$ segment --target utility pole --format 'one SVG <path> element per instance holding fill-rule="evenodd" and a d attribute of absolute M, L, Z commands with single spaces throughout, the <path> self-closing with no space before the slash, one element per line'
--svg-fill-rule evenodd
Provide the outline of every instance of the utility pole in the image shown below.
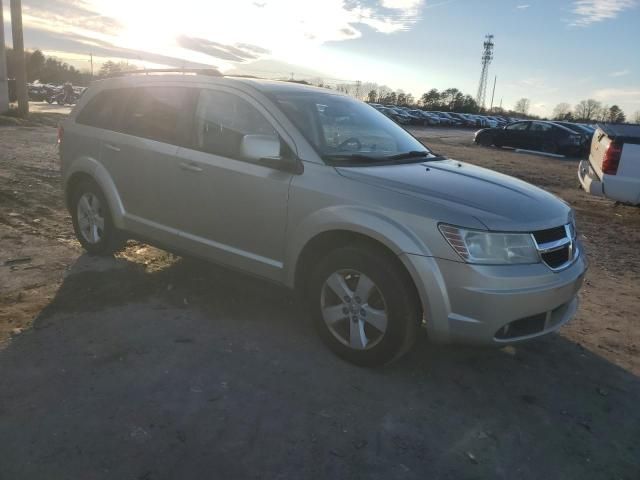
<path fill-rule="evenodd" d="M 18 102 L 18 114 L 23 117 L 29 114 L 29 108 L 26 81 L 25 59 L 23 35 L 21 0 L 10 0 L 11 20 L 13 43 L 13 48 L 15 57 L 16 75 L 16 91 Z"/>
<path fill-rule="evenodd" d="M 9 110 L 9 103 L 7 75 L 6 55 L 5 46 L 4 30 L 3 9 L 2 0 L 0 0 L 0 114 Z"/>
<path fill-rule="evenodd" d="M 91 51 L 90 54 L 90 78 L 93 79 L 93 56 Z"/>
<path fill-rule="evenodd" d="M 497 74 L 494 78 L 494 82 L 492 94 L 491 100 L 491 104 L 490 111 L 494 110 L 493 109 L 494 98 L 496 85 L 497 79 Z"/>

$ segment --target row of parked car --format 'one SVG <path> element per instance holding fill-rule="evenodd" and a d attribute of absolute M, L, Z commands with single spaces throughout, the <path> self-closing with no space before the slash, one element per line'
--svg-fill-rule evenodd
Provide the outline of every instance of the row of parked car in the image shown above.
<path fill-rule="evenodd" d="M 496 127 L 503 126 L 516 120 L 505 116 L 493 116 L 453 112 L 429 111 L 404 106 L 390 105 L 383 105 L 375 103 L 370 103 L 371 106 L 395 121 L 402 125 L 446 126 L 463 127 Z"/>

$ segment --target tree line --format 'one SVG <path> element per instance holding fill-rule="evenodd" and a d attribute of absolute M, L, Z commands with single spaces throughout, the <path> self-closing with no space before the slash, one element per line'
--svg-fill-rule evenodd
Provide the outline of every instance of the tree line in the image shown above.
<path fill-rule="evenodd" d="M 39 50 L 25 51 L 25 62 L 27 81 L 34 82 L 37 80 L 44 84 L 62 84 L 66 82 L 70 82 L 75 85 L 81 86 L 85 86 L 89 84 L 91 80 L 91 74 L 87 71 L 81 71 L 75 67 L 67 63 L 61 61 L 54 57 L 46 56 Z M 96 76 L 98 78 L 102 78 L 115 76 L 124 71 L 133 69 L 136 67 L 125 61 L 118 62 L 108 61 L 102 64 Z M 12 49 L 7 49 L 6 52 L 8 78 L 15 78 L 16 68 L 16 52 Z"/>
<path fill-rule="evenodd" d="M 27 81 L 32 82 L 38 80 L 42 83 L 61 84 L 69 81 L 77 85 L 87 85 L 90 81 L 90 74 L 87 72 L 82 72 L 73 66 L 59 60 L 53 57 L 47 57 L 39 50 L 25 51 L 25 62 Z M 12 49 L 6 49 L 7 70 L 8 78 L 15 78 L 15 74 L 17 69 L 17 53 Z"/>
<path fill-rule="evenodd" d="M 581 101 L 573 107 L 568 103 L 564 102 L 557 104 L 553 111 L 553 119 L 557 120 L 574 121 L 587 123 L 598 122 L 623 123 L 628 120 L 623 110 L 617 105 L 610 106 L 593 99 L 587 99 Z M 634 114 L 633 122 L 640 123 L 640 110 Z"/>

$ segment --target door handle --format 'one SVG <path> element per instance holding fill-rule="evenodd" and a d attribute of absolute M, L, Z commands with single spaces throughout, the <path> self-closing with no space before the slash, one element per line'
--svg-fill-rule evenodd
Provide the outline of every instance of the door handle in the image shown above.
<path fill-rule="evenodd" d="M 196 165 L 198 164 L 182 162 L 178 166 L 183 170 L 195 172 L 201 172 L 204 170 L 200 167 Z"/>
<path fill-rule="evenodd" d="M 104 143 L 104 146 L 105 148 L 114 152 L 120 152 L 121 150 L 120 148 L 114 145 L 108 143 Z"/>

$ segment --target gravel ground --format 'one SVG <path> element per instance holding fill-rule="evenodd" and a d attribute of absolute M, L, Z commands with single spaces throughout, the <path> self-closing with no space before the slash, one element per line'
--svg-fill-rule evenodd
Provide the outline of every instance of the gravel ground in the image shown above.
<path fill-rule="evenodd" d="M 334 358 L 317 340 L 303 310 L 286 291 L 254 279 L 133 242 L 114 259 L 95 259 L 83 254 L 75 239 L 62 201 L 53 127 L 0 127 L 0 446 L 0 479 L 45 479 L 304 478 L 369 478 L 640 479 L 640 381 L 638 307 L 640 303 L 640 210 L 588 196 L 576 189 L 576 162 L 473 146 L 468 132 L 440 129 L 418 129 L 413 132 L 440 153 L 523 178 L 557 194 L 574 206 L 591 262 L 577 318 L 559 332 L 532 344 L 498 350 L 434 346 L 422 335 L 412 353 L 390 367 L 376 370 L 359 369 Z"/>

